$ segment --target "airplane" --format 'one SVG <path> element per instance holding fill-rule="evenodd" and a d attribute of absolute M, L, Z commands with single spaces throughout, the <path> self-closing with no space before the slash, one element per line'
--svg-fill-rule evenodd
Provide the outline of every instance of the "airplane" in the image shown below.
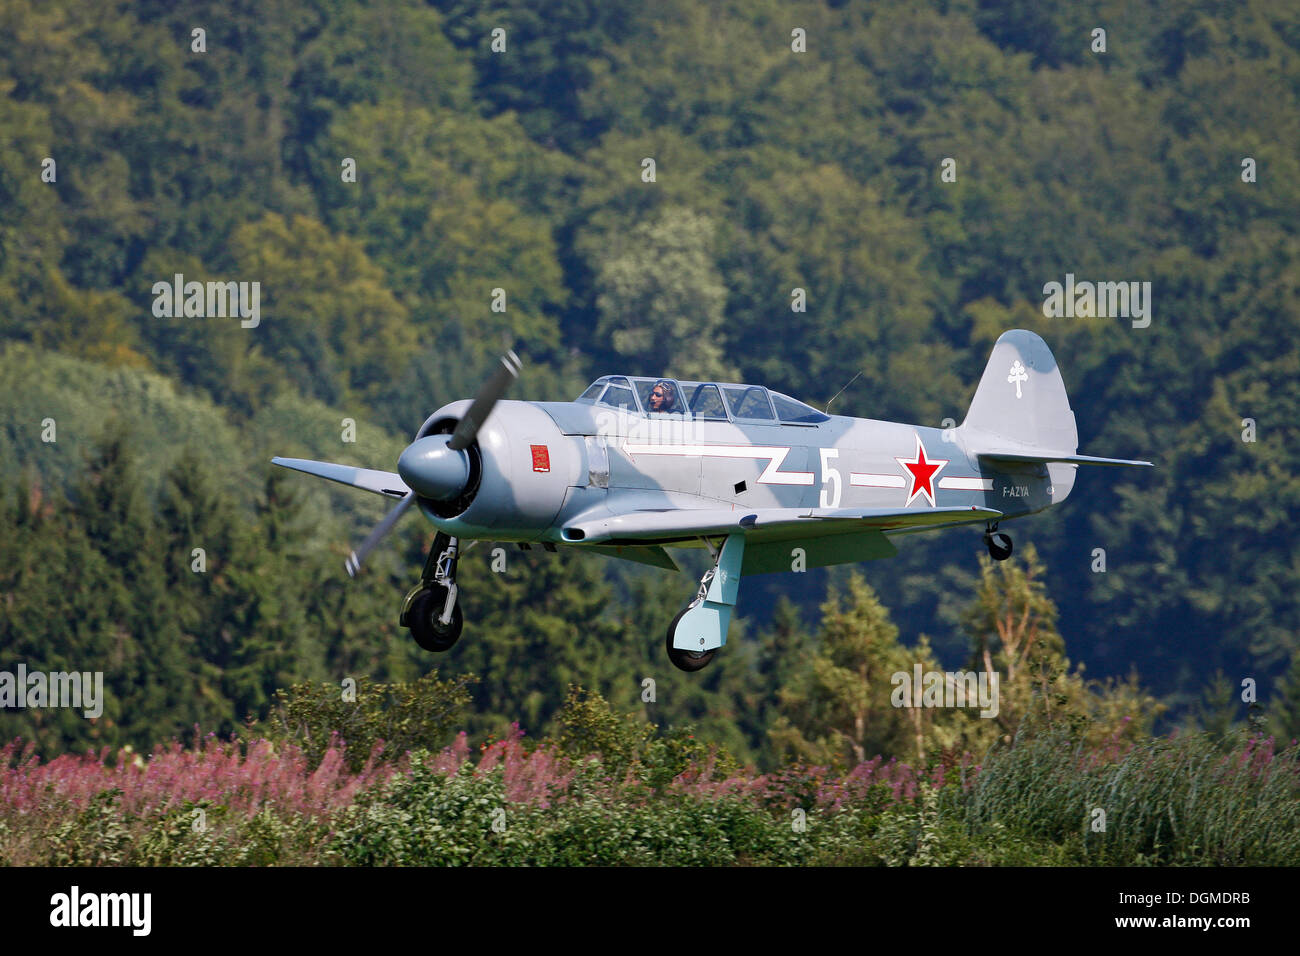
<path fill-rule="evenodd" d="M 599 377 L 572 403 L 503 400 L 522 368 L 517 354 L 508 352 L 472 400 L 453 401 L 429 415 L 399 458 L 396 473 L 304 459 L 272 458 L 277 465 L 399 500 L 346 561 L 348 575 L 356 576 L 365 558 L 414 503 L 438 529 L 419 583 L 404 597 L 399 620 L 422 649 L 442 653 L 456 643 L 464 627 L 455 574 L 462 542 L 481 540 L 583 550 L 678 571 L 666 548 L 706 548 L 713 559 L 689 604 L 668 624 L 665 648 L 672 663 L 686 672 L 699 671 L 723 648 L 742 577 L 885 558 L 896 554 L 895 535 L 983 524 L 985 545 L 994 560 L 1010 558 L 1014 545 L 1000 523 L 1033 514 L 1066 500 L 1080 465 L 1151 467 L 1151 462 L 1080 455 L 1074 416 L 1057 362 L 1041 336 L 1018 328 L 999 336 L 962 424 L 948 429 L 831 415 L 764 386 L 612 374 Z"/>

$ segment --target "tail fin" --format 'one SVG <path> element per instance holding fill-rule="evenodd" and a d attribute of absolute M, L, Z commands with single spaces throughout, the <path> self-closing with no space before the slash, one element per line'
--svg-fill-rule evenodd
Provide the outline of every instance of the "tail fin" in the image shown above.
<path fill-rule="evenodd" d="M 997 340 L 961 428 L 968 447 L 980 454 L 997 450 L 1025 453 L 1048 451 L 1061 455 L 1073 455 L 1077 451 L 1078 439 L 1075 419 L 1056 360 L 1042 338 L 1030 331 L 1018 329 L 1005 332 Z"/>
<path fill-rule="evenodd" d="M 961 429 L 966 446 L 981 458 L 1012 462 L 1053 462 L 1121 466 L 1150 466 L 1151 462 L 1077 455 L 1078 439 L 1076 423 L 1057 362 L 1043 339 L 1031 331 L 1017 329 L 1004 332 L 996 342 Z"/>

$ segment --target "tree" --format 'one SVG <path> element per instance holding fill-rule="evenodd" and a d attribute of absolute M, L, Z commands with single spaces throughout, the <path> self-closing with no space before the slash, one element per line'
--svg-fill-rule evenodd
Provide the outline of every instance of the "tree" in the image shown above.
<path fill-rule="evenodd" d="M 1283 680 L 1279 681 L 1274 693 L 1275 703 L 1269 708 L 1272 727 L 1277 736 L 1285 741 L 1300 738 L 1300 652 L 1292 659 L 1290 667 Z"/>
<path fill-rule="evenodd" d="M 284 470 L 270 468 L 256 510 L 251 551 L 244 560 L 232 563 L 228 569 L 239 600 L 226 619 L 223 636 L 231 645 L 228 663 L 223 670 L 223 686 L 238 720 L 266 713 L 277 690 L 303 678 L 322 678 L 325 672 L 324 645 L 307 609 L 320 575 L 322 559 L 310 559 L 300 548 L 306 529 L 301 496 Z"/>
<path fill-rule="evenodd" d="M 72 493 L 72 511 L 84 528 L 88 544 L 102 558 L 104 573 L 95 579 L 77 581 L 110 622 L 115 639 L 106 654 L 81 654 L 78 669 L 104 672 L 106 694 L 116 699 L 120 740 L 144 746 L 193 726 L 202 714 L 202 696 L 176 616 L 174 595 L 167 591 L 165 566 L 169 557 L 163 550 L 156 517 L 141 490 L 131 428 L 120 420 L 112 423 L 88 460 L 83 477 Z M 73 633 L 79 635 L 81 624 L 72 622 Z"/>
<path fill-rule="evenodd" d="M 406 310 L 387 289 L 383 272 L 373 264 L 357 241 L 333 234 L 322 224 L 306 217 L 288 218 L 270 214 L 235 231 L 232 243 L 241 274 L 258 277 L 263 291 L 261 324 L 254 328 L 239 328 L 240 323 L 229 319 L 226 334 L 242 334 L 278 367 L 281 374 L 305 393 L 335 404 L 350 399 L 365 399 L 386 388 L 394 369 L 402 369 L 417 341 Z"/>
<path fill-rule="evenodd" d="M 435 0 L 447 16 L 446 34 L 473 57 L 477 75 L 477 92 L 489 102 L 495 112 L 514 112 L 535 141 L 578 150 L 608 123 L 607 116 L 588 116 L 581 106 L 582 95 L 600 69 L 621 44 L 636 37 L 655 17 L 641 4 L 625 0 L 555 0 L 543 10 L 524 0 L 499 0 L 489 5 L 463 0 Z M 493 30 L 504 29 L 505 50 L 493 49 Z"/>
<path fill-rule="evenodd" d="M 364 240 L 369 255 L 384 269 L 387 282 L 411 313 L 411 323 L 439 350 L 477 359 L 499 354 L 503 340 L 526 343 L 533 359 L 547 357 L 560 343 L 555 315 L 566 298 L 551 222 L 538 215 L 561 203 L 557 193 L 568 166 L 562 157 L 530 143 L 512 116 L 483 120 L 475 116 L 387 99 L 377 104 L 359 104 L 337 116 L 319 148 L 319 165 L 336 164 L 340 154 L 356 158 L 359 180 L 353 185 L 334 180 L 322 185 L 322 198 L 332 227 Z M 506 293 L 503 301 L 495 299 L 496 288 Z"/>
<path fill-rule="evenodd" d="M 972 749 L 992 743 L 999 728 L 1007 741 L 1015 733 L 1065 721 L 1083 731 L 1092 743 L 1121 738 L 1132 740 L 1148 731 L 1166 707 L 1139 686 L 1135 674 L 1123 681 L 1088 682 L 1080 668 L 1072 669 L 1061 633 L 1057 630 L 1058 610 L 1046 587 L 1046 569 L 1031 542 L 1014 558 L 999 562 L 981 554 L 981 575 L 974 598 L 964 614 L 964 627 L 972 642 L 972 669 L 985 671 L 991 686 L 995 674 L 998 681 L 998 713 L 995 720 L 977 720 L 964 737 Z"/>
<path fill-rule="evenodd" d="M 898 644 L 898 630 L 870 586 L 856 570 L 848 579 L 846 596 L 832 590 L 823 606 L 818 648 L 797 682 L 779 691 L 785 715 L 776 720 L 770 732 L 776 750 L 818 764 L 856 765 L 876 755 L 899 756 L 910 751 L 908 722 L 891 703 L 892 674 L 902 671 L 911 674 L 911 654 Z"/>
<path fill-rule="evenodd" d="M 972 669 L 984 671 L 990 681 L 998 678 L 1001 698 L 997 721 L 1006 732 L 1013 732 L 1020 720 L 1037 706 L 1049 715 L 1062 708 L 1065 700 L 1060 686 L 1068 671 L 1063 640 L 1056 627 L 1057 611 L 1046 589 L 1045 568 L 1032 543 L 1025 546 L 1018 558 L 997 562 L 981 554 L 981 578 L 964 623 L 972 642 Z"/>
<path fill-rule="evenodd" d="M 665 209 L 655 220 L 634 227 L 624 238 L 615 240 L 599 267 L 597 304 L 600 314 L 596 332 L 625 363 L 632 363 L 645 374 L 668 375 L 688 379 L 735 380 L 734 365 L 725 357 L 724 314 L 726 291 L 710 251 L 715 233 L 712 221 L 685 208 Z"/>

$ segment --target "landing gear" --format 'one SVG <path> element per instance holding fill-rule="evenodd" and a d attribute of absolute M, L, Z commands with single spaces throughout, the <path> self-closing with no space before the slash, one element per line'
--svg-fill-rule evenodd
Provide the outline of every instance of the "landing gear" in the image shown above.
<path fill-rule="evenodd" d="M 408 594 L 403 605 L 399 624 L 410 629 L 414 641 L 423 649 L 434 652 L 446 651 L 457 642 L 463 628 L 463 614 L 458 602 L 458 588 L 454 580 L 459 548 L 457 539 L 440 532 L 435 538 L 419 585 Z"/>
<path fill-rule="evenodd" d="M 984 541 L 992 558 L 997 561 L 1007 560 L 1011 556 L 1013 549 L 1013 543 L 1009 535 L 997 531 L 998 523 L 993 523 L 985 530 Z"/>
<path fill-rule="evenodd" d="M 418 592 L 408 612 L 408 626 L 415 641 L 421 648 L 433 652 L 444 652 L 456 643 L 463 629 L 463 613 L 458 603 L 453 603 L 450 620 L 444 624 L 442 619 L 449 589 L 436 587 Z"/>
<path fill-rule="evenodd" d="M 703 576 L 695 599 L 674 618 L 667 631 L 666 649 L 671 662 L 685 672 L 700 671 L 712 661 L 718 649 L 724 645 L 732 611 L 736 603 L 743 562 L 744 540 L 743 533 L 727 536 L 720 549 L 706 538 L 705 542 L 715 559 L 715 564 Z"/>
<path fill-rule="evenodd" d="M 678 613 L 669 626 L 667 633 L 666 648 L 670 661 L 679 669 L 686 672 L 695 672 L 701 670 L 711 662 L 716 654 L 717 649 L 705 651 L 696 651 L 680 649 L 674 646 L 674 641 L 678 624 L 694 605 Z"/>

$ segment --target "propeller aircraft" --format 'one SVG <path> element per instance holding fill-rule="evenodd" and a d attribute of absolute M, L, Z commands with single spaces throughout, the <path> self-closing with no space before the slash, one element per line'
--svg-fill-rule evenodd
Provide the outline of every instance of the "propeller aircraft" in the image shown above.
<path fill-rule="evenodd" d="M 413 503 L 438 529 L 419 583 L 405 596 L 399 621 L 426 651 L 447 651 L 464 628 L 455 575 L 462 542 L 477 540 L 580 549 L 677 571 L 667 548 L 706 548 L 713 561 L 690 602 L 667 627 L 667 655 L 682 671 L 700 671 L 723 646 L 743 576 L 889 558 L 897 535 L 971 525 L 984 527 L 983 539 L 993 559 L 1008 559 L 1014 546 L 1000 523 L 1039 512 L 1067 498 L 1080 465 L 1150 467 L 1150 462 L 1079 455 L 1075 419 L 1057 363 L 1044 341 L 1032 331 L 1012 330 L 999 336 L 962 425 L 946 429 L 827 414 L 764 386 L 615 375 L 601 376 L 573 402 L 529 402 L 503 399 L 522 367 L 514 352 L 507 353 L 474 398 L 446 404 L 428 416 L 398 460 L 396 473 L 303 459 L 273 458 L 274 464 L 399 500 L 345 562 L 351 576 Z"/>

